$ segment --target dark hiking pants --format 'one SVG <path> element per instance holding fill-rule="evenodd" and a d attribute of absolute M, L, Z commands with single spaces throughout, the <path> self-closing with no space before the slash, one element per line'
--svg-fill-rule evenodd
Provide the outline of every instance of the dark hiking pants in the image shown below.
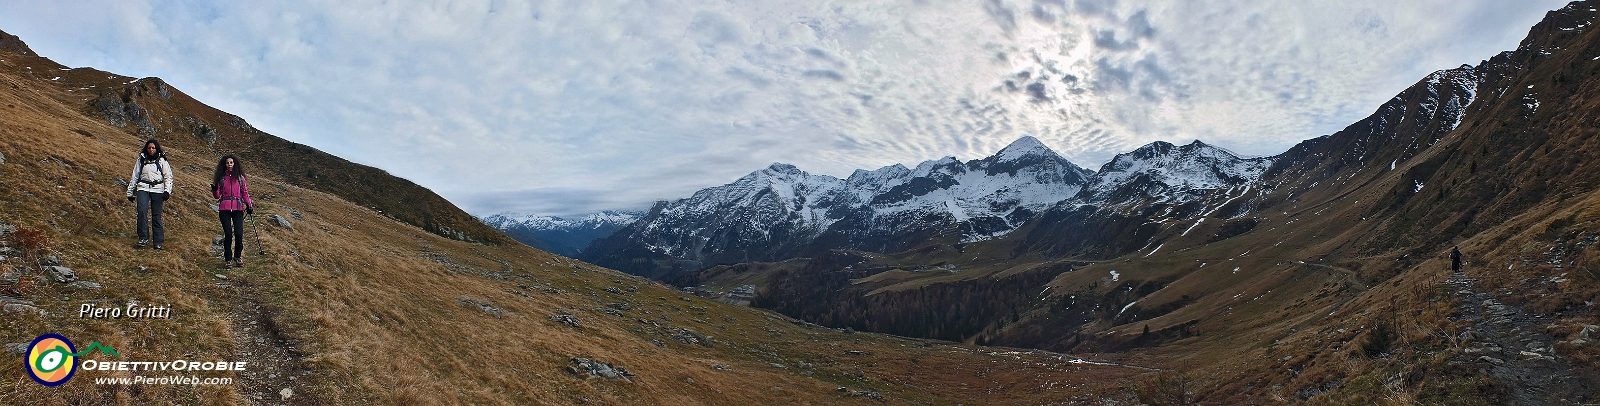
<path fill-rule="evenodd" d="M 165 194 L 138 191 L 135 192 L 137 217 L 136 234 L 140 240 L 150 240 L 158 246 L 164 242 L 164 223 L 162 217 Z"/>
<path fill-rule="evenodd" d="M 243 247 L 244 211 L 228 210 L 218 212 L 220 221 L 222 225 L 223 235 L 222 247 L 224 248 L 224 259 L 227 263 L 240 258 Z"/>

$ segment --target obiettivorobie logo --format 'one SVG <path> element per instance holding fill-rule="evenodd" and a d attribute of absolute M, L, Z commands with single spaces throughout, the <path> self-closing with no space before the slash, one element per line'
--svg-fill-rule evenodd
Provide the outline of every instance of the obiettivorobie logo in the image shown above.
<path fill-rule="evenodd" d="M 25 361 L 27 371 L 32 379 L 44 386 L 56 386 L 64 384 L 74 376 L 77 370 L 75 363 L 76 358 L 86 355 L 98 350 L 105 354 L 118 357 L 122 356 L 114 348 L 93 342 L 81 352 L 66 338 L 58 334 L 51 333 L 38 336 L 29 347 Z"/>
<path fill-rule="evenodd" d="M 25 359 L 26 369 L 31 378 L 42 385 L 52 387 L 64 384 L 76 375 L 79 370 L 92 371 L 130 371 L 135 373 L 133 377 L 119 376 L 105 376 L 93 378 L 97 385 L 231 385 L 235 380 L 231 377 L 208 377 L 196 375 L 177 375 L 181 373 L 206 373 L 210 374 L 228 372 L 238 373 L 246 370 L 248 362 L 223 360 L 202 362 L 181 360 L 163 361 L 119 361 L 79 360 L 79 358 L 97 351 L 113 357 L 123 357 L 117 350 L 109 346 L 93 342 L 80 352 L 65 336 L 49 333 L 37 337 L 28 349 Z M 169 374 L 165 376 L 147 376 L 139 373 Z"/>

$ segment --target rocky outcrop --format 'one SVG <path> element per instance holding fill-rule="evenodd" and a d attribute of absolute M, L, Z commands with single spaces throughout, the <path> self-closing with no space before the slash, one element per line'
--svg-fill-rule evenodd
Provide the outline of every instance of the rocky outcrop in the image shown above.
<path fill-rule="evenodd" d="M 53 281 L 60 283 L 70 283 L 76 281 L 78 278 L 76 274 L 72 269 L 61 266 L 44 266 L 43 268 L 44 274 Z"/>
<path fill-rule="evenodd" d="M 618 380 L 631 382 L 630 378 L 635 376 L 632 372 L 620 365 L 614 366 L 604 362 L 588 358 L 580 357 L 573 357 L 571 361 L 568 371 L 581 377 L 596 377 L 613 380 Z"/>
<path fill-rule="evenodd" d="M 457 298 L 458 302 L 467 306 L 476 308 L 484 313 L 498 317 L 503 315 L 502 310 L 483 300 L 464 295 Z"/>
<path fill-rule="evenodd" d="M 292 228 L 292 224 L 285 218 L 277 214 L 273 214 L 268 216 L 268 220 L 273 224 L 280 227 L 287 228 Z"/>
<path fill-rule="evenodd" d="M 90 108 L 103 118 L 108 124 L 118 127 L 125 127 L 132 124 L 140 135 L 149 136 L 155 134 L 156 130 L 146 110 L 135 101 L 130 92 L 124 91 L 119 94 L 115 92 L 108 91 L 100 93 L 95 99 L 90 101 Z"/>
<path fill-rule="evenodd" d="M 9 51 L 20 55 L 34 57 L 38 56 L 18 37 L 0 30 L 0 51 Z"/>

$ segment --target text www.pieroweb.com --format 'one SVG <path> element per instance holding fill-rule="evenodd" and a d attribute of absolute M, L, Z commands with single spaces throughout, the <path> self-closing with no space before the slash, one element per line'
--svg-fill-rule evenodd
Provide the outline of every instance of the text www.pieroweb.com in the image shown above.
<path fill-rule="evenodd" d="M 100 385 L 188 385 L 192 386 L 213 385 L 233 385 L 233 378 L 225 377 L 204 378 L 193 376 L 170 376 L 148 377 L 140 375 L 132 377 L 105 377 L 95 378 L 95 384 Z"/>
<path fill-rule="evenodd" d="M 183 361 L 163 362 L 98 362 L 90 360 L 83 363 L 83 369 L 88 370 L 129 371 L 150 370 L 159 371 L 163 370 L 184 371 L 244 371 L 247 362 L 187 362 Z M 137 375 L 130 377 L 98 377 L 93 380 L 98 385 L 188 385 L 192 386 L 211 385 L 231 385 L 235 382 L 233 377 L 206 377 L 173 374 L 153 376 Z"/>

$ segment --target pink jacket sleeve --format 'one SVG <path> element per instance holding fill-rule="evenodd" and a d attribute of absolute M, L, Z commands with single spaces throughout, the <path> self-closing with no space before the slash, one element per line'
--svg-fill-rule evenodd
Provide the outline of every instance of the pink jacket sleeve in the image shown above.
<path fill-rule="evenodd" d="M 245 202 L 247 208 L 253 208 L 254 204 L 250 196 L 245 178 L 242 175 L 239 179 L 240 183 L 240 191 L 242 200 Z"/>

